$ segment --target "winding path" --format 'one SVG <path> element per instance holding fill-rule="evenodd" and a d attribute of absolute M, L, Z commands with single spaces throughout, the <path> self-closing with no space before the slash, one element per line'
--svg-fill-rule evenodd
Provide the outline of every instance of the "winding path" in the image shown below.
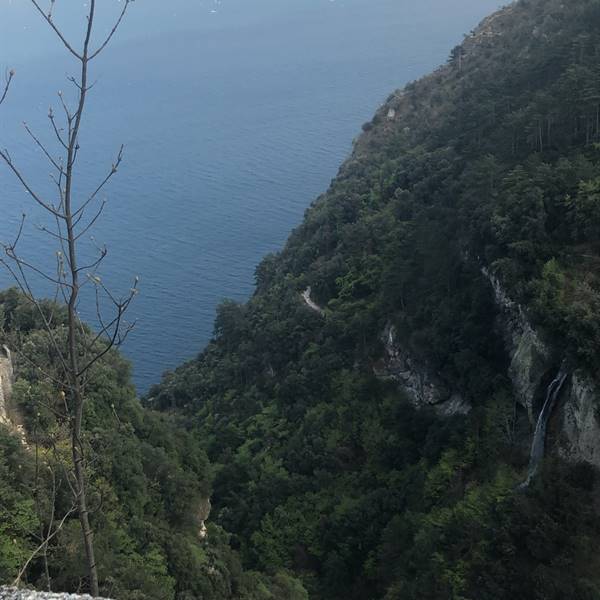
<path fill-rule="evenodd" d="M 325 313 L 324 309 L 317 304 L 312 300 L 311 295 L 312 290 L 310 285 L 301 295 L 305 303 L 310 309 L 324 317 Z"/>

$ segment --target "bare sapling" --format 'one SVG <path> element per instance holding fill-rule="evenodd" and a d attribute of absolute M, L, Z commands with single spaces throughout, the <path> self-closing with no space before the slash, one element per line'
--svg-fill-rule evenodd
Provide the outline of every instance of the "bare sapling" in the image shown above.
<path fill-rule="evenodd" d="M 86 6 L 86 20 L 80 43 L 72 42 L 54 19 L 56 0 L 51 0 L 46 10 L 35 0 L 30 0 L 33 8 L 57 37 L 64 49 L 76 63 L 76 75 L 68 78 L 73 87 L 73 97 L 71 101 L 62 92 L 58 94 L 58 114 L 53 107 L 48 110 L 49 129 L 53 142 L 48 145 L 25 123 L 25 132 L 50 165 L 53 194 L 37 192 L 35 183 L 13 159 L 7 149 L 0 149 L 0 160 L 27 193 L 30 202 L 45 214 L 47 224 L 37 227 L 51 239 L 56 250 L 53 268 L 35 264 L 21 253 L 19 242 L 26 233 L 27 216 L 23 214 L 13 242 L 1 244 L 4 252 L 0 261 L 8 270 L 23 295 L 32 305 L 39 316 L 53 353 L 60 366 L 59 374 L 45 373 L 65 397 L 71 457 L 68 472 L 68 481 L 73 497 L 73 510 L 79 518 L 86 558 L 90 594 L 99 595 L 99 582 L 87 490 L 85 428 L 86 389 L 89 384 L 93 366 L 109 352 L 123 343 L 135 325 L 124 318 L 137 292 L 137 278 L 123 296 L 114 294 L 101 278 L 99 270 L 107 255 L 106 246 L 96 247 L 97 256 L 86 264 L 82 264 L 81 244 L 88 236 L 105 209 L 107 201 L 103 196 L 105 188 L 118 171 L 123 159 L 123 146 L 118 149 L 114 160 L 97 184 L 86 196 L 75 190 L 75 181 L 79 173 L 78 158 L 82 148 L 81 135 L 88 95 L 93 85 L 90 81 L 92 62 L 107 48 L 125 17 L 132 0 L 122 0 L 119 14 L 102 39 L 95 43 L 94 30 L 97 2 L 90 0 Z M 51 288 L 57 305 L 62 305 L 66 311 L 66 336 L 57 334 L 53 314 L 34 288 L 41 281 Z M 82 292 L 89 287 L 96 309 L 97 323 L 92 334 L 79 317 Z M 0 105 L 6 102 L 15 83 L 15 71 L 9 70 L 0 86 Z M 54 536 L 70 513 L 66 513 L 61 523 L 52 525 L 40 543 L 39 552 L 47 551 L 50 536 Z"/>

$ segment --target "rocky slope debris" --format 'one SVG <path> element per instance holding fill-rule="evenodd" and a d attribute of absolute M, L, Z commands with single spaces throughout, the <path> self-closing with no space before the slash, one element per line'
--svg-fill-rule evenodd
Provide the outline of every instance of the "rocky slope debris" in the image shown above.
<path fill-rule="evenodd" d="M 38 592 L 30 590 L 21 590 L 13 588 L 0 588 L 0 600 L 93 600 L 91 596 L 87 595 L 82 595 L 63 593 Z M 95 600 L 108 600 L 99 598 Z"/>

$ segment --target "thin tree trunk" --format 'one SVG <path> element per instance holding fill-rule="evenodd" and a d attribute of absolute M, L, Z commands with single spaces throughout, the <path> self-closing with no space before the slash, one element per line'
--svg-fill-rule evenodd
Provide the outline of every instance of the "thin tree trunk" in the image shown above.
<path fill-rule="evenodd" d="M 48 537 L 36 550 L 19 575 L 20 580 L 35 555 L 42 551 L 48 588 L 50 583 L 47 561 L 48 542 L 58 531 L 73 512 L 77 511 L 81 528 L 86 557 L 90 592 L 95 596 L 100 592 L 94 546 L 94 537 L 89 515 L 86 488 L 86 466 L 84 446 L 84 419 L 86 374 L 96 362 L 106 355 L 110 349 L 123 343 L 133 324 L 121 331 L 122 319 L 137 291 L 137 277 L 126 299 L 117 300 L 93 274 L 106 255 L 106 249 L 100 251 L 100 258 L 92 265 L 78 267 L 78 239 L 92 227 L 105 206 L 102 202 L 94 217 L 83 223 L 82 219 L 87 207 L 97 198 L 100 191 L 117 171 L 122 159 L 122 147 L 109 173 L 95 191 L 86 199 L 78 203 L 73 199 L 74 169 L 79 149 L 79 136 L 88 90 L 88 69 L 90 62 L 106 48 L 121 23 L 132 0 L 124 0 L 118 19 L 101 44 L 94 51 L 90 48 L 95 15 L 96 0 L 89 0 L 87 21 L 82 51 L 76 50 L 53 21 L 53 0 L 49 11 L 45 11 L 37 0 L 30 1 L 80 65 L 79 81 L 73 77 L 68 79 L 78 88 L 77 107 L 73 114 L 59 92 L 66 117 L 67 129 L 57 126 L 52 108 L 48 115 L 55 134 L 65 151 L 65 161 L 56 161 L 38 138 L 26 127 L 27 131 L 42 150 L 58 174 L 54 179 L 59 191 L 59 203 L 47 202 L 37 195 L 21 172 L 13 163 L 8 152 L 0 150 L 0 158 L 4 161 L 36 203 L 56 219 L 57 233 L 47 232 L 60 240 L 62 250 L 59 254 L 59 275 L 44 275 L 57 286 L 57 297 L 61 291 L 67 305 L 67 347 L 54 337 L 52 323 L 46 319 L 40 304 L 35 298 L 22 266 L 34 269 L 18 257 L 15 248 L 20 237 L 25 215 L 15 244 L 3 246 L 9 261 L 14 261 L 18 267 L 13 270 L 7 261 L 2 259 L 22 291 L 38 309 L 65 374 L 59 385 L 68 392 L 69 401 L 67 411 L 69 415 L 70 437 L 74 482 L 70 485 L 74 498 L 73 507 L 53 533 L 50 525 Z M 81 287 L 82 272 L 97 283 L 96 295 L 103 291 L 111 301 L 116 311 L 114 319 L 106 321 L 98 314 L 100 332 L 91 341 L 85 339 L 77 311 Z M 5 100 L 14 73 L 11 69 L 4 87 L 0 91 L 0 105 Z M 104 337 L 108 339 L 96 350 L 96 345 Z"/>
<path fill-rule="evenodd" d="M 78 137 L 87 94 L 87 76 L 89 57 L 89 47 L 95 11 L 95 0 L 91 0 L 86 34 L 81 61 L 81 72 L 79 100 L 75 121 L 69 142 L 65 186 L 65 217 L 67 233 L 69 260 L 69 268 L 71 280 L 71 292 L 68 304 L 68 353 L 72 406 L 74 413 L 74 421 L 72 425 L 72 452 L 76 484 L 78 516 L 80 521 L 85 549 L 92 596 L 99 596 L 98 577 L 92 530 L 90 526 L 87 504 L 86 483 L 82 431 L 84 404 L 84 395 L 79 372 L 78 349 L 78 331 L 77 304 L 80 290 L 79 275 L 76 247 L 76 235 L 74 230 L 72 205 L 73 169 L 78 147 Z"/>
<path fill-rule="evenodd" d="M 42 551 L 42 555 L 44 570 L 44 575 L 46 582 L 46 587 L 48 592 L 52 592 L 52 587 L 50 574 L 48 560 L 48 543 L 46 543 Z"/>

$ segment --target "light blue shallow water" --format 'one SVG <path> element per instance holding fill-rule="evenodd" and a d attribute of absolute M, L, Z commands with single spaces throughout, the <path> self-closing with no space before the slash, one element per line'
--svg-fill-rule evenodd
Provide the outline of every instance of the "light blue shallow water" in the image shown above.
<path fill-rule="evenodd" d="M 94 235 L 110 249 L 104 275 L 114 288 L 126 290 L 133 275 L 141 276 L 141 292 L 132 311 L 139 322 L 123 351 L 134 363 L 134 378 L 140 392 L 159 379 L 163 372 L 196 355 L 210 338 L 216 305 L 224 298 L 243 300 L 252 292 L 254 267 L 266 253 L 279 250 L 311 201 L 327 187 L 361 127 L 390 92 L 444 62 L 450 48 L 484 16 L 498 6 L 497 0 L 268 0 L 195 1 L 191 0 L 136 0 L 117 41 L 94 67 L 95 86 L 83 132 L 78 193 L 91 189 L 111 163 L 119 143 L 126 143 L 126 159 L 118 176 L 107 190 L 109 206 Z M 18 73 L 8 103 L 0 109 L 0 143 L 30 175 L 40 193 L 51 194 L 47 167 L 18 124 L 25 120 L 50 142 L 46 113 L 58 89 L 69 90 L 65 77 L 73 67 L 33 12 L 28 0 L 0 0 L 0 70 L 14 65 Z M 30 223 L 21 248 L 35 263 L 49 265 L 54 244 L 37 234 L 33 226 L 42 219 L 6 169 L 0 167 L 0 239 L 10 239 L 24 210 Z M 57 15 L 71 36 L 76 33 L 84 1 L 57 0 Z M 103 0 L 99 24 L 102 31 L 120 2 Z M 82 315 L 92 317 L 92 298 L 87 297 L 81 307 Z M 0 287 L 11 284 L 7 273 L 0 272 Z"/>

